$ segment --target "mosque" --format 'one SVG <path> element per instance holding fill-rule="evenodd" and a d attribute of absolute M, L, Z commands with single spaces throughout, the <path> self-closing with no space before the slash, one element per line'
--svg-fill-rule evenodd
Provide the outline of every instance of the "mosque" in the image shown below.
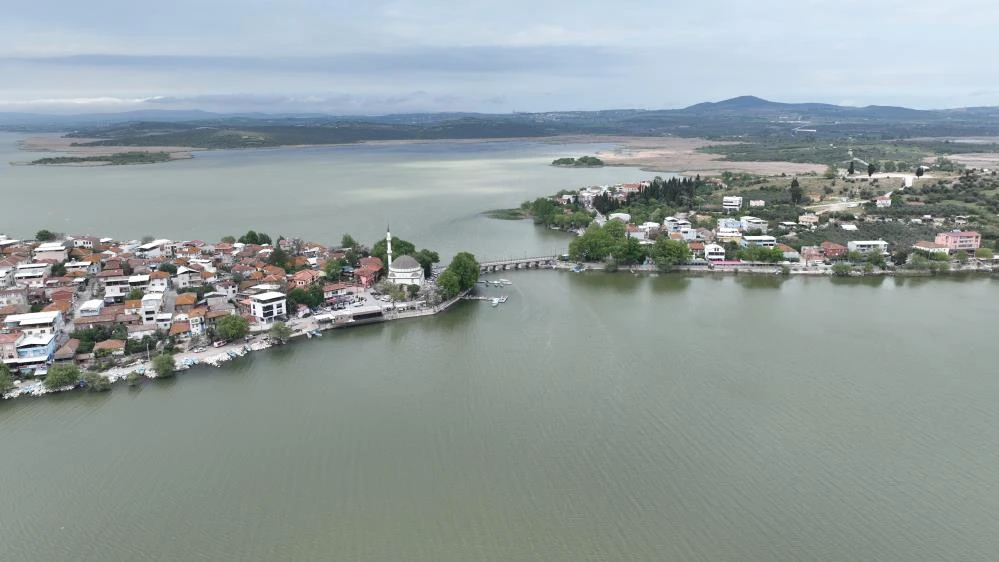
<path fill-rule="evenodd" d="M 387 262 L 389 263 L 387 281 L 400 285 L 417 285 L 422 287 L 425 281 L 423 268 L 420 264 L 414 257 L 407 255 L 400 256 L 393 261 L 392 254 L 392 246 L 390 230 L 387 229 L 386 237 L 387 247 Z"/>

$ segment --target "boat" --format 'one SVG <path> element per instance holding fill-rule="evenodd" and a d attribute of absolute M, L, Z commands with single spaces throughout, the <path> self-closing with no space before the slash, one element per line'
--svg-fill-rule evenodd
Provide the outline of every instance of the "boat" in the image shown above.
<path fill-rule="evenodd" d="M 572 267 L 571 271 L 575 273 L 580 273 L 584 271 L 585 267 L 581 264 L 577 263 Z"/>
<path fill-rule="evenodd" d="M 512 282 L 506 279 L 499 279 L 498 282 L 501 285 L 508 286 L 513 284 Z"/>
<path fill-rule="evenodd" d="M 317 330 L 313 330 L 309 332 L 312 336 L 316 337 L 320 337 L 323 335 L 321 331 Z"/>
<path fill-rule="evenodd" d="M 501 296 L 497 299 L 499 303 L 504 303 L 508 300 L 508 296 Z"/>
<path fill-rule="evenodd" d="M 491 299 L 490 298 L 490 302 L 491 306 L 496 307 L 499 305 L 500 301 L 500 299 L 495 297 Z"/>

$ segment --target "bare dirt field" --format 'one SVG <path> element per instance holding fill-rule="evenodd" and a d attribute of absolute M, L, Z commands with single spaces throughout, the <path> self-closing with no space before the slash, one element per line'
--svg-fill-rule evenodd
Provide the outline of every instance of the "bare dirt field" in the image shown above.
<path fill-rule="evenodd" d="M 619 144 L 617 148 L 600 152 L 596 155 L 608 165 L 617 166 L 635 166 L 647 171 L 675 172 L 689 174 L 716 175 L 726 171 L 751 173 L 763 175 L 822 173 L 826 167 L 821 165 L 785 162 L 739 162 L 722 160 L 722 156 L 698 152 L 698 148 L 722 143 L 693 138 L 651 138 L 619 137 L 603 141 Z"/>
<path fill-rule="evenodd" d="M 999 168 L 999 153 L 962 153 L 958 154 L 947 155 L 946 158 L 956 163 L 961 164 L 970 168 L 990 168 L 992 169 Z M 928 158 L 924 160 L 930 164 L 936 158 Z"/>

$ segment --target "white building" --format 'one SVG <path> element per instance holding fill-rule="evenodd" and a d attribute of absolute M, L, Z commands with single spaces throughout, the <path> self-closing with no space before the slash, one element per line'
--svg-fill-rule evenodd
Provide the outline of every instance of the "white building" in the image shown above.
<path fill-rule="evenodd" d="M 749 203 L 749 207 L 754 208 L 760 208 L 765 207 L 766 202 L 764 201 L 766 200 L 750 200 Z"/>
<path fill-rule="evenodd" d="M 81 272 L 87 275 L 92 275 L 97 274 L 100 270 L 99 264 L 85 261 L 73 261 L 65 264 L 65 268 L 68 273 Z"/>
<path fill-rule="evenodd" d="M 34 260 L 53 260 L 57 262 L 65 262 L 68 256 L 68 250 L 64 242 L 47 242 L 41 244 L 34 249 L 32 253 Z"/>
<path fill-rule="evenodd" d="M 762 234 L 766 234 L 768 227 L 767 221 L 756 217 L 748 216 L 744 216 L 740 218 L 741 229 L 743 232 L 758 231 Z"/>
<path fill-rule="evenodd" d="M 775 237 L 766 235 L 760 235 L 756 236 L 744 236 L 740 244 L 744 247 L 754 246 L 759 247 L 773 248 L 777 246 L 777 241 Z"/>
<path fill-rule="evenodd" d="M 146 258 L 154 258 L 161 257 L 169 253 L 169 246 L 172 245 L 172 241 L 167 239 L 159 239 L 151 242 L 139 245 L 135 250 L 136 255 Z"/>
<path fill-rule="evenodd" d="M 724 196 L 722 201 L 722 205 L 723 209 L 727 212 L 736 211 L 741 209 L 743 205 L 743 198 L 740 196 Z"/>
<path fill-rule="evenodd" d="M 819 221 L 819 217 L 812 213 L 806 213 L 798 217 L 798 224 L 805 226 L 812 226 L 817 225 Z"/>
<path fill-rule="evenodd" d="M 61 312 L 55 311 L 50 312 L 42 312 L 13 315 L 7 316 L 4 322 L 4 327 L 9 330 L 19 330 L 29 335 L 50 334 L 58 335 L 62 330 L 64 326 L 64 322 Z"/>
<path fill-rule="evenodd" d="M 145 292 L 149 289 L 150 279 L 150 275 L 133 275 L 128 278 L 128 284 L 129 290 L 138 289 Z"/>
<path fill-rule="evenodd" d="M 399 285 L 413 285 L 422 286 L 424 283 L 424 270 L 421 264 L 412 256 L 404 255 L 397 258 L 393 261 L 392 257 L 391 238 L 391 234 L 387 231 L 386 235 L 387 247 L 387 260 L 389 264 L 387 279 L 389 282 Z"/>
<path fill-rule="evenodd" d="M 104 296 L 105 301 L 119 301 L 124 299 L 130 291 L 129 284 L 129 277 L 121 275 L 100 278 L 104 286 L 105 295 Z"/>
<path fill-rule="evenodd" d="M 721 245 L 710 243 L 705 245 L 704 250 L 705 259 L 709 261 L 722 261 L 726 259 L 726 254 L 725 250 Z"/>
<path fill-rule="evenodd" d="M 95 317 L 100 315 L 104 306 L 104 300 L 95 299 L 93 300 L 88 300 L 81 305 L 78 311 L 78 317 Z"/>
<path fill-rule="evenodd" d="M 875 203 L 877 208 L 886 208 L 891 207 L 892 201 L 890 196 L 880 196 L 875 199 Z"/>
<path fill-rule="evenodd" d="M 608 220 L 617 220 L 626 224 L 631 223 L 631 215 L 627 213 L 616 212 L 608 214 Z"/>
<path fill-rule="evenodd" d="M 12 267 L 0 267 L 0 289 L 4 289 L 9 287 L 14 284 L 14 277 L 15 269 Z"/>
<path fill-rule="evenodd" d="M 51 268 L 50 264 L 44 263 L 21 263 L 16 266 L 16 270 L 14 274 L 14 283 L 20 285 L 25 285 L 31 288 L 44 288 L 44 282 Z"/>
<path fill-rule="evenodd" d="M 157 314 L 161 311 L 163 303 L 163 295 L 160 293 L 151 293 L 143 296 L 141 300 L 141 314 L 143 324 L 151 324 L 155 323 Z"/>
<path fill-rule="evenodd" d="M 734 241 L 740 239 L 742 234 L 740 230 L 733 228 L 727 228 L 721 227 L 716 229 L 716 239 L 722 241 Z"/>
<path fill-rule="evenodd" d="M 268 323 L 287 315 L 287 308 L 286 295 L 280 292 L 274 291 L 270 291 L 250 296 L 250 307 L 251 315 L 255 318 L 258 323 Z"/>
<path fill-rule="evenodd" d="M 853 252 L 857 252 L 861 254 L 880 253 L 884 255 L 888 255 L 888 242 L 881 240 L 876 240 L 872 241 L 849 241 L 847 244 L 848 251 Z"/>

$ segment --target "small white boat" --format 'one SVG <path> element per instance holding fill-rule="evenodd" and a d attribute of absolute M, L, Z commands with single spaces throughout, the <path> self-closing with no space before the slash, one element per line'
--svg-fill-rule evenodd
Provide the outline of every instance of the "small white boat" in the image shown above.
<path fill-rule="evenodd" d="M 491 306 L 496 307 L 500 304 L 500 300 L 501 299 L 493 297 L 495 298 L 490 299 L 490 302 Z"/>
<path fill-rule="evenodd" d="M 506 279 L 499 279 L 498 282 L 499 285 L 503 285 L 505 286 L 512 285 L 512 282 Z"/>
<path fill-rule="evenodd" d="M 497 299 L 498 301 L 498 303 L 503 303 L 507 302 L 508 298 L 508 296 L 501 296 Z"/>

